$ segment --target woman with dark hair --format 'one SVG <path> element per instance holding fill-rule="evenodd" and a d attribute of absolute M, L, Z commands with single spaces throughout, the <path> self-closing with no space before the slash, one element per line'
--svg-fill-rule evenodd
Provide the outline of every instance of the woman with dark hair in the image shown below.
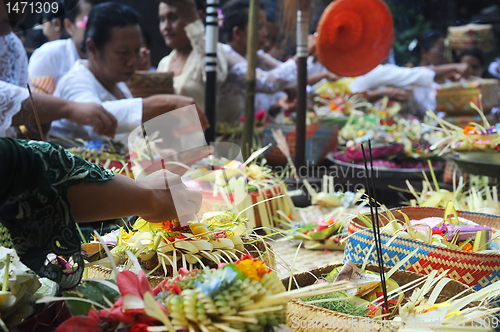
<path fill-rule="evenodd" d="M 478 77 L 484 77 L 486 67 L 485 64 L 484 52 L 478 47 L 473 47 L 464 49 L 459 53 L 458 58 L 458 63 L 464 63 L 468 64 L 471 69 L 471 75 Z"/>
<path fill-rule="evenodd" d="M 158 66 L 158 72 L 174 72 L 174 90 L 176 94 L 192 97 L 196 102 L 204 107 L 205 97 L 205 43 L 204 26 L 201 19 L 205 7 L 203 1 L 199 0 L 162 0 L 159 4 L 159 12 L 160 30 L 165 40 L 166 45 L 173 48 L 172 52 L 161 60 Z M 217 61 L 217 80 L 220 85 L 226 80 L 227 74 L 227 63 L 222 46 L 218 44 Z"/>
<path fill-rule="evenodd" d="M 428 32 L 423 34 L 419 37 L 416 49 L 419 53 L 420 57 L 420 66 L 439 65 L 445 64 L 451 62 L 446 56 L 446 49 L 444 41 L 445 39 L 444 35 L 438 31 L 432 30 Z"/>
<path fill-rule="evenodd" d="M 84 36 L 85 28 L 88 15 L 92 7 L 104 1 L 105 0 L 67 0 L 66 4 L 68 11 L 64 20 L 64 28 L 71 37 L 68 39 L 56 40 L 46 43 L 39 48 L 35 50 L 30 58 L 28 67 L 30 80 L 37 92 L 52 94 L 60 78 L 67 73 L 78 59 L 84 59 L 88 56 L 81 48 Z"/>
<path fill-rule="evenodd" d="M 15 136 L 12 126 L 31 125 L 36 126 L 32 103 L 30 99 L 26 85 L 28 83 L 27 56 L 21 41 L 12 31 L 22 23 L 24 16 L 13 12 L 7 13 L 4 1 L 0 0 L 0 136 Z M 40 122 L 47 125 L 52 121 L 63 118 L 76 123 L 92 125 L 92 129 L 98 133 L 113 136 L 116 128 L 116 119 L 100 105 L 87 103 L 83 104 L 69 101 L 62 99 L 33 92 L 33 101 L 38 110 Z M 18 4 L 14 1 L 10 1 L 11 5 Z"/>
<path fill-rule="evenodd" d="M 49 10 L 51 11 L 43 12 L 41 14 L 38 23 L 42 25 L 43 35 L 46 37 L 48 42 L 58 40 L 67 37 L 63 24 L 64 7 L 61 0 L 57 0 L 52 2 L 58 6 L 56 11 Z"/>
<path fill-rule="evenodd" d="M 95 6 L 90 12 L 86 27 L 83 47 L 88 53 L 88 60 L 78 60 L 71 69 L 59 82 L 56 88 L 55 95 L 73 101 L 101 103 L 106 109 L 116 117 L 118 122 L 117 133 L 123 134 L 116 139 L 126 141 L 129 133 L 144 122 L 170 111 L 189 105 L 196 104 L 192 98 L 174 95 L 157 95 L 146 98 L 133 98 L 125 83 L 134 73 L 138 64 L 139 54 L 142 43 L 142 35 L 139 23 L 139 15 L 134 9 L 121 3 L 108 2 Z M 80 138 L 88 140 L 95 137 L 88 127 L 74 124 L 64 120 L 52 123 L 52 132 L 71 138 Z M 197 111 L 203 126 L 207 127 L 207 121 L 202 110 L 197 105 Z"/>

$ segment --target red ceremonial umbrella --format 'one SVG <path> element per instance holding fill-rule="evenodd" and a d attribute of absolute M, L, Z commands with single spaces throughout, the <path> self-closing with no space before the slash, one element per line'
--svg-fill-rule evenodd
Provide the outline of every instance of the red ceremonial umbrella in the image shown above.
<path fill-rule="evenodd" d="M 383 0 L 335 0 L 325 10 L 319 22 L 317 30 L 316 50 L 319 61 L 330 71 L 341 76 L 351 77 L 363 75 L 375 68 L 388 56 L 394 39 L 393 22 L 390 10 Z M 307 79 L 305 64 L 299 62 L 298 71 L 297 118 L 295 159 L 298 166 L 306 165 L 305 160 L 306 138 L 305 131 L 306 95 L 305 91 L 298 91 L 305 88 L 302 80 Z"/>
<path fill-rule="evenodd" d="M 349 77 L 359 76 L 365 74 L 373 69 L 383 61 L 389 54 L 394 39 L 393 22 L 390 10 L 383 0 L 336 0 L 327 7 L 318 23 L 317 50 L 318 59 L 326 68 L 337 75 Z"/>

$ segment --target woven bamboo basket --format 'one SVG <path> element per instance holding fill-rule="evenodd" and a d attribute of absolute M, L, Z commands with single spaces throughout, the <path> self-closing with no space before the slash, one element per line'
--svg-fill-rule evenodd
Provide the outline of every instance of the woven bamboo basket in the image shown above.
<path fill-rule="evenodd" d="M 318 124 L 308 125 L 306 129 L 306 161 L 313 165 L 319 165 L 324 159 L 327 153 L 334 150 L 338 142 L 338 133 L 347 121 L 347 119 L 339 119 L 337 123 L 333 122 L 329 124 Z M 275 145 L 276 143 L 272 135 L 272 129 L 281 129 L 286 138 L 292 158 L 295 154 L 295 142 L 296 136 L 295 129 L 295 125 L 289 125 L 267 124 L 264 130 L 264 145 L 271 144 Z M 277 146 L 271 147 L 265 157 L 269 164 L 275 166 L 286 166 L 287 160 Z"/>
<path fill-rule="evenodd" d="M 275 255 L 272 249 L 270 244 L 267 242 L 259 241 L 251 244 L 247 243 L 244 244 L 245 248 L 252 256 L 261 260 L 265 261 L 267 266 L 272 269 L 276 271 L 276 262 Z M 98 265 L 94 265 L 88 268 L 88 279 L 103 279 L 105 280 L 110 279 L 112 271 L 111 269 Z M 156 287 L 159 283 L 165 279 L 165 277 L 158 276 L 147 276 L 150 284 L 152 288 Z M 243 242 L 250 242 L 249 238 L 243 238 Z M 214 263 L 212 267 L 216 268 L 218 266 Z M 259 256 L 259 252 L 261 253 Z"/>
<path fill-rule="evenodd" d="M 477 290 L 487 286 L 500 279 L 500 254 L 470 252 L 440 247 L 414 240 L 397 237 L 388 247 L 382 245 L 384 264 L 390 267 L 395 265 L 418 247 L 419 251 L 400 268 L 408 271 L 427 274 L 434 270 L 444 271 L 450 269 L 448 276 Z M 368 264 L 377 264 L 375 249 L 370 252 L 374 242 L 373 231 L 365 226 L 356 216 L 348 226 L 348 231 L 351 235 L 347 241 L 344 261 L 350 260 L 355 263 L 360 264 L 364 261 L 366 256 L 370 255 Z M 444 209 L 436 208 L 406 207 L 391 210 L 397 220 L 404 220 L 400 210 L 412 220 L 418 220 L 429 217 L 443 217 Z M 461 211 L 457 211 L 458 216 L 471 220 L 478 224 L 500 229 L 500 217 L 484 214 Z M 379 214 L 381 226 L 387 224 L 386 213 Z M 393 237 L 386 234 L 381 234 L 381 240 L 384 244 Z"/>
<path fill-rule="evenodd" d="M 327 331 L 350 332 L 380 332 L 384 331 L 389 332 L 398 331 L 398 327 L 394 327 L 387 324 L 381 326 L 382 321 L 370 319 L 365 317 L 359 317 L 345 314 L 307 304 L 300 300 L 293 300 L 288 303 L 287 314 L 287 324 L 290 329 L 295 332 L 318 332 Z M 313 284 L 317 278 L 321 278 L 343 264 L 336 264 L 334 265 L 329 265 L 306 272 L 294 275 L 294 277 L 299 287 L 307 286 Z M 443 289 L 436 303 L 443 302 L 468 288 L 459 282 L 455 281 L 450 281 Z M 405 271 L 396 271 L 391 278 L 401 286 L 422 277 L 422 275 L 417 273 Z M 368 265 L 365 270 L 378 272 L 378 266 Z M 286 287 L 288 287 L 289 277 L 281 280 Z M 405 292 L 405 299 L 411 295 L 412 290 Z M 470 290 L 465 292 L 463 296 L 470 294 L 474 291 Z M 292 282 L 292 288 L 296 289 L 296 284 Z M 391 268 L 385 267 L 386 273 Z"/>
<path fill-rule="evenodd" d="M 110 279 L 112 271 L 111 269 L 102 266 L 96 265 L 94 265 L 88 268 L 88 279 L 101 279 L 106 280 Z M 165 279 L 164 277 L 152 276 L 148 276 L 148 280 L 152 288 L 156 287 L 159 284 Z"/>
<path fill-rule="evenodd" d="M 127 85 L 130 91 L 135 98 L 145 98 L 153 95 L 162 94 L 174 94 L 173 81 L 173 72 L 140 71 L 136 71 L 132 76 L 127 83 Z"/>
<path fill-rule="evenodd" d="M 477 115 L 476 111 L 470 107 L 470 103 L 472 102 L 477 105 L 482 105 L 484 113 L 489 112 L 493 107 L 498 106 L 499 102 L 498 96 L 499 90 L 498 80 L 494 79 L 477 79 L 473 85 L 465 87 L 462 83 L 456 82 L 443 84 L 437 91 L 436 99 L 437 105 L 437 111 L 444 112 L 451 116 L 458 115 Z M 480 94 L 482 98 L 480 102 Z"/>

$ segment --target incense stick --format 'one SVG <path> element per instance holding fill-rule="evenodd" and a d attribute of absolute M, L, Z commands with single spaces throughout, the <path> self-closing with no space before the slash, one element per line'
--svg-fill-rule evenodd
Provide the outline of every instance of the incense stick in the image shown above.
<path fill-rule="evenodd" d="M 30 87 L 29 83 L 28 85 L 27 83 L 28 93 L 29 91 L 30 100 L 32 105 L 33 111 L 38 128 L 40 136 L 42 141 L 45 141 L 45 139 L 43 131 L 39 117 L 39 114 L 35 105 Z"/>
<path fill-rule="evenodd" d="M 146 145 L 148 149 L 149 156 L 152 162 L 153 162 L 154 158 L 149 142 L 148 136 L 145 128 L 144 123 L 141 124 L 142 133 L 146 143 Z M 163 167 L 164 169 L 164 166 Z"/>
<path fill-rule="evenodd" d="M 382 254 L 382 246 L 380 234 L 380 225 L 378 213 L 377 200 L 375 187 L 374 183 L 373 172 L 373 161 L 371 143 L 371 139 L 368 142 L 369 147 L 370 167 L 370 174 L 373 197 L 375 208 L 376 225 L 378 242 L 378 247 L 379 253 L 378 251 L 379 263 L 379 269 L 381 269 L 381 277 L 382 289 L 384 297 L 384 302 L 387 312 L 389 312 L 385 275 L 384 264 Z"/>
<path fill-rule="evenodd" d="M 383 262 L 381 259 L 381 244 L 380 237 L 379 228 L 377 228 L 378 220 L 378 210 L 376 206 L 375 207 L 377 214 L 377 222 L 375 216 L 373 209 L 373 205 L 377 202 L 374 199 L 374 193 L 373 179 L 370 172 L 368 170 L 367 160 L 363 144 L 361 144 L 361 149 L 362 151 L 365 169 L 366 183 L 366 189 L 369 202 L 370 211 L 374 236 L 375 245 L 377 254 L 377 259 L 381 281 L 381 286 L 383 291 L 384 297 L 384 303 L 388 312 L 388 307 L 386 287 L 385 282 L 385 275 L 383 267 Z M 371 157 L 371 145 L 369 140 L 370 156 Z M 370 158 L 372 169 L 373 170 L 372 159 Z"/>

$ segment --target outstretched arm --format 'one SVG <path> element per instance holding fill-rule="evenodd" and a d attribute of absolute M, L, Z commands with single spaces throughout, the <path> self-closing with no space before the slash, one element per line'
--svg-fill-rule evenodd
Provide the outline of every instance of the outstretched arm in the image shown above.
<path fill-rule="evenodd" d="M 37 93 L 33 93 L 33 100 L 35 104 L 42 124 L 46 124 L 59 119 L 67 119 L 73 122 L 86 125 L 89 124 L 93 126 L 96 133 L 110 136 L 114 136 L 116 130 L 117 122 L 115 117 L 100 105 L 92 103 L 77 103 L 49 95 Z M 21 104 L 20 110 L 12 117 L 12 125 L 18 126 L 21 125 L 36 125 L 36 121 L 33 110 L 33 106 L 30 98 L 26 98 Z"/>
<path fill-rule="evenodd" d="M 185 216 L 193 216 L 198 212 L 201 206 L 202 195 L 199 191 L 187 189 L 178 176 L 167 171 L 158 171 L 137 182 L 125 176 L 115 175 L 114 179 L 104 182 L 90 182 L 78 184 L 68 189 L 68 199 L 71 204 L 71 212 L 74 219 L 77 223 L 112 219 L 138 215 L 150 222 L 162 222 Z M 165 186 L 165 181 L 170 186 L 165 189 L 159 189 Z"/>

